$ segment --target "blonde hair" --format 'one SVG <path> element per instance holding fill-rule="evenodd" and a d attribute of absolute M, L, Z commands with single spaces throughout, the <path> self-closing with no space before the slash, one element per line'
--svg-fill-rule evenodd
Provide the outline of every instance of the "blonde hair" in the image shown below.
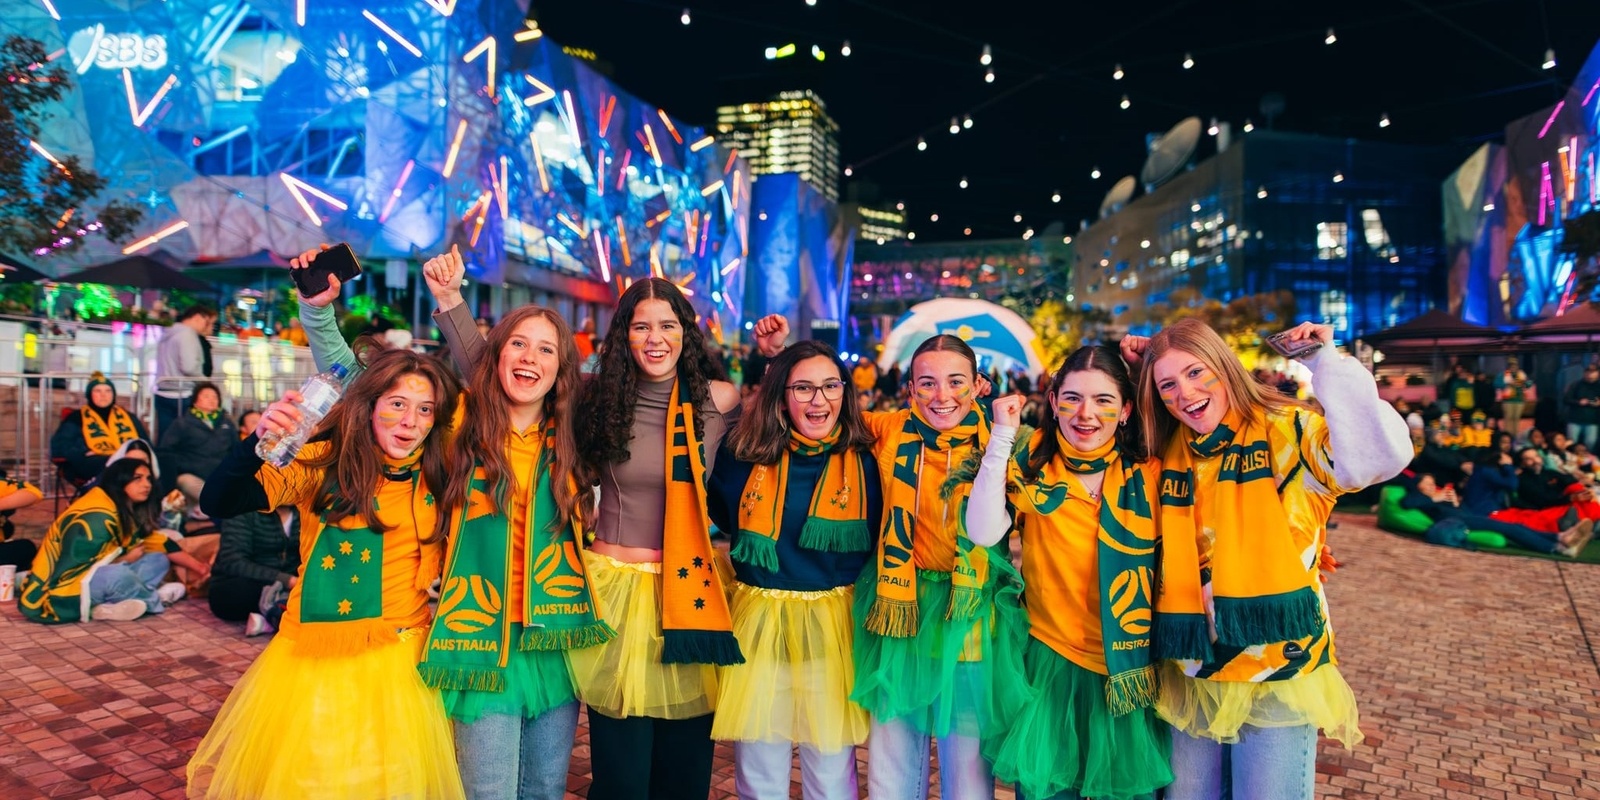
<path fill-rule="evenodd" d="M 1162 330 L 1151 338 L 1143 355 L 1137 388 L 1138 413 L 1151 454 L 1159 457 L 1183 423 L 1173 416 L 1159 397 L 1154 371 L 1154 364 L 1170 352 L 1184 352 L 1193 356 L 1218 376 L 1231 408 L 1247 419 L 1257 415 L 1270 415 L 1297 407 L 1301 404 L 1251 377 L 1224 340 L 1206 324 L 1195 318 L 1185 318 Z"/>

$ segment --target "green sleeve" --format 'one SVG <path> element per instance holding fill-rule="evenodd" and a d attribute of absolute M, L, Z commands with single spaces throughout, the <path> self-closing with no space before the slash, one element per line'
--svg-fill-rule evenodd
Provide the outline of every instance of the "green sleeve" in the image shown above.
<path fill-rule="evenodd" d="M 331 306 L 319 307 L 309 305 L 302 301 L 299 305 L 299 317 L 307 336 L 318 371 L 325 371 L 335 364 L 343 365 L 346 370 L 344 384 L 347 388 L 363 369 L 339 331 L 335 312 Z"/>
<path fill-rule="evenodd" d="M 59 523 L 61 534 L 61 554 L 58 569 L 64 569 L 70 565 L 88 564 L 97 561 L 108 546 L 116 540 L 119 526 L 115 516 L 104 511 L 96 510 L 77 512 L 68 510 Z"/>

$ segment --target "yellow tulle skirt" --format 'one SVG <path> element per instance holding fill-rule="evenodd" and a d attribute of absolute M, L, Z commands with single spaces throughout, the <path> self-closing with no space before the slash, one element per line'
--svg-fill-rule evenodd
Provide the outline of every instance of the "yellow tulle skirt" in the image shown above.
<path fill-rule="evenodd" d="M 1237 743 L 1242 726 L 1265 728 L 1315 725 L 1329 738 L 1350 749 L 1363 740 L 1355 696 L 1335 664 L 1328 664 L 1290 680 L 1251 682 L 1199 680 L 1186 675 L 1170 660 L 1160 666 L 1160 694 L 1157 706 L 1158 715 L 1175 728 L 1191 736 L 1226 743 Z"/>
<path fill-rule="evenodd" d="M 854 683 L 851 607 L 854 587 L 846 586 L 824 591 L 791 591 L 758 588 L 735 582 L 731 607 L 733 627 L 746 663 L 723 668 L 711 738 L 724 741 L 791 742 L 810 745 L 827 754 L 865 742 L 869 728 L 867 712 L 848 699 Z"/>
<path fill-rule="evenodd" d="M 281 634 L 272 641 L 236 685 L 187 767 L 188 797 L 224 800 L 378 800 L 427 800 L 464 798 L 450 728 L 439 695 L 422 682 L 416 668 L 426 629 L 413 629 L 402 634 L 401 640 L 354 656 L 306 657 L 294 654 L 294 642 Z"/>
<path fill-rule="evenodd" d="M 565 652 L 578 697 L 593 710 L 613 718 L 648 717 L 663 719 L 686 719 L 709 714 L 714 710 L 718 683 L 714 665 L 661 663 L 663 643 L 660 614 L 661 580 L 660 563 L 629 563 L 585 550 L 583 554 L 592 592 L 604 620 L 617 632 L 617 636 L 605 644 Z"/>

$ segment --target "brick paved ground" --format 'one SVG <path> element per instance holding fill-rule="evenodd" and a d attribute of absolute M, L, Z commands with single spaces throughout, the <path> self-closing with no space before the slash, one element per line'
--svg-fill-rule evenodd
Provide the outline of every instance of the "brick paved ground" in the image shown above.
<path fill-rule="evenodd" d="M 1583 631 L 1600 645 L 1600 566 L 1560 564 L 1434 548 L 1370 529 L 1368 518 L 1342 516 L 1335 547 L 1345 564 L 1330 588 L 1345 671 L 1361 702 L 1367 741 L 1352 752 L 1324 746 L 1319 764 L 1318 796 L 1345 798 L 1600 798 L 1600 671 Z M 163 616 L 132 623 L 47 627 L 24 623 L 10 604 L 0 614 L 0 798 L 182 798 L 183 766 L 233 683 L 264 645 L 211 618 L 203 603 L 185 601 Z M 589 783 L 587 731 L 580 728 L 568 797 L 583 797 Z M 728 750 L 717 752 L 714 799 L 734 796 Z M 22 530 L 36 533 L 49 510 L 20 519 Z"/>

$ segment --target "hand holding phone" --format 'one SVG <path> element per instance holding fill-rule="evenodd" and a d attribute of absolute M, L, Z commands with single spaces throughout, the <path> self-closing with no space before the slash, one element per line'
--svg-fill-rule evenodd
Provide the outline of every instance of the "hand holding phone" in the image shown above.
<path fill-rule="evenodd" d="M 1274 334 L 1267 339 L 1267 345 L 1286 359 L 1297 359 L 1315 352 L 1328 343 L 1323 336 L 1327 327 L 1304 323 L 1302 325 Z"/>
<path fill-rule="evenodd" d="M 348 244 L 342 243 L 323 250 L 301 268 L 291 269 L 291 274 L 302 297 L 312 297 L 326 292 L 331 286 L 330 278 L 337 278 L 341 285 L 361 274 L 361 268 L 353 251 Z"/>

